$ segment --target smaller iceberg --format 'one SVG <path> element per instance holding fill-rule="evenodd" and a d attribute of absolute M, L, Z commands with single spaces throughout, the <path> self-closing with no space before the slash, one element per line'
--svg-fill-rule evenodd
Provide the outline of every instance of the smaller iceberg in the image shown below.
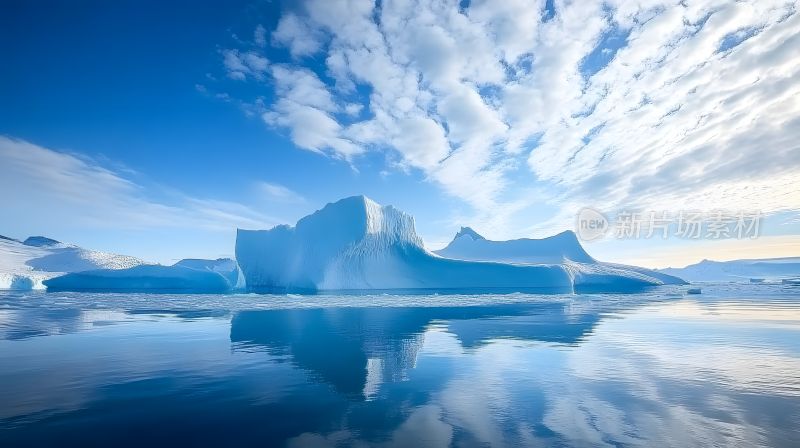
<path fill-rule="evenodd" d="M 575 286 L 593 288 L 601 290 L 622 290 L 644 284 L 687 284 L 684 280 L 678 277 L 653 270 L 640 267 L 598 261 L 586 252 L 573 231 L 565 231 L 550 237 L 539 239 L 530 239 L 526 238 L 504 241 L 489 241 L 469 227 L 462 227 L 448 247 L 433 252 L 440 256 L 453 259 L 484 262 L 498 262 L 516 264 L 545 264 L 562 265 L 570 272 Z"/>
<path fill-rule="evenodd" d="M 102 269 L 71 273 L 46 280 L 42 283 L 50 289 L 66 289 L 70 290 L 81 289 L 121 289 L 125 290 L 146 289 L 159 289 L 168 290 L 175 289 L 208 290 L 222 291 L 231 289 L 234 285 L 222 274 L 209 269 L 196 269 L 177 265 L 172 266 L 150 265 L 141 265 L 126 269 Z"/>

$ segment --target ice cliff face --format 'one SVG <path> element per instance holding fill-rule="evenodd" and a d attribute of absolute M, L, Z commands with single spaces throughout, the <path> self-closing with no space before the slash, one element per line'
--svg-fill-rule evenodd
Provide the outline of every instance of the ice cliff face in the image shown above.
<path fill-rule="evenodd" d="M 488 260 L 476 261 L 444 257 L 427 251 L 420 236 L 416 233 L 413 217 L 390 206 L 381 206 L 361 195 L 340 200 L 300 220 L 295 227 L 283 225 L 266 231 L 238 230 L 235 255 L 250 289 L 267 292 L 337 290 L 495 288 L 558 288 L 572 291 L 574 278 L 590 278 L 588 271 L 583 277 L 576 277 L 575 268 L 568 265 L 570 260 L 561 256 L 514 262 L 506 260 Z M 597 284 L 654 285 L 663 282 L 644 275 L 628 275 L 610 278 L 594 275 Z M 594 261 L 577 245 L 584 258 L 576 252 L 575 258 L 590 262 Z M 480 236 L 469 229 L 459 238 L 472 240 L 473 235 Z M 557 246 L 560 237 L 556 236 L 552 243 Z"/>
<path fill-rule="evenodd" d="M 425 252 L 422 240 L 416 233 L 412 217 L 390 206 L 382 207 L 364 196 L 344 199 L 300 220 L 295 227 L 279 226 L 267 231 L 251 231 L 239 230 L 237 237 L 236 254 L 248 285 L 280 288 L 319 289 L 369 289 L 369 282 L 364 273 L 392 261 L 393 257 L 400 253 Z"/>

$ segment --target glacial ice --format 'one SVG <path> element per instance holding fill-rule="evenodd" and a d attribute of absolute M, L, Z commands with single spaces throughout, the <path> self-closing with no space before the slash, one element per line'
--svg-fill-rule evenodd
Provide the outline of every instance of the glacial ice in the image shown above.
<path fill-rule="evenodd" d="M 123 289 L 127 290 L 144 289 L 180 289 L 225 291 L 232 288 L 231 283 L 221 273 L 206 269 L 194 269 L 182 266 L 141 265 L 130 268 L 114 270 L 110 269 L 103 269 L 71 273 L 46 280 L 42 283 L 50 289 Z"/>
<path fill-rule="evenodd" d="M 428 251 L 416 231 L 413 217 L 391 206 L 382 206 L 363 196 L 355 196 L 327 205 L 322 209 L 298 221 L 295 227 L 281 225 L 269 230 L 239 230 L 237 235 L 236 256 L 249 289 L 268 292 L 342 290 L 409 289 L 546 288 L 571 292 L 576 284 L 612 289 L 630 288 L 663 284 L 662 280 L 637 272 L 598 264 L 581 248 L 574 235 L 560 234 L 547 241 L 544 247 L 549 249 L 540 254 L 534 244 L 521 248 L 512 247 L 513 257 L 494 260 L 470 260 L 450 258 Z M 464 230 L 458 240 L 468 244 L 477 234 Z"/>
<path fill-rule="evenodd" d="M 521 239 L 505 241 L 489 241 L 467 226 L 462 229 L 448 246 L 433 253 L 448 258 L 475 261 L 494 261 L 510 263 L 559 264 L 569 261 L 594 264 L 596 262 L 583 248 L 572 231 L 565 231 L 554 236 L 541 239 Z"/>
<path fill-rule="evenodd" d="M 245 284 L 244 278 L 235 260 L 224 258 L 213 260 L 185 259 L 172 266 L 153 265 L 134 257 L 90 250 L 41 236 L 27 238 L 24 242 L 6 237 L 0 238 L 0 289 L 44 289 L 48 287 L 66 289 L 176 289 L 211 290 L 243 289 Z"/>
<path fill-rule="evenodd" d="M 563 264 L 572 274 L 575 285 L 579 286 L 615 284 L 621 286 L 629 282 L 650 282 L 657 280 L 665 284 L 685 284 L 686 282 L 680 278 L 650 269 L 619 264 L 600 262 L 589 255 L 581 245 L 573 231 L 565 231 L 553 236 L 541 239 L 520 239 L 505 241 L 489 241 L 469 227 L 462 227 L 452 242 L 446 247 L 433 253 L 449 258 L 473 261 L 491 261 L 508 263 Z"/>
<path fill-rule="evenodd" d="M 235 289 L 245 289 L 245 281 L 237 262 L 230 258 L 221 258 L 216 260 L 202 259 L 185 259 L 178 262 L 173 266 L 181 266 L 196 269 L 213 271 L 223 275 Z"/>

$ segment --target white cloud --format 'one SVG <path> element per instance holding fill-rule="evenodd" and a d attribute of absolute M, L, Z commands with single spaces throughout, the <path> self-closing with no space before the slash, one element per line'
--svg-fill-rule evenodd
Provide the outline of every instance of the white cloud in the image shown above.
<path fill-rule="evenodd" d="M 296 15 L 291 13 L 287 13 L 281 17 L 276 30 L 272 33 L 273 45 L 288 48 L 291 54 L 295 58 L 312 55 L 320 51 L 322 46 L 321 40 L 323 36 L 320 32 L 310 27 Z"/>
<path fill-rule="evenodd" d="M 257 183 L 257 188 L 263 197 L 268 200 L 272 201 L 292 203 L 304 203 L 305 199 L 297 193 L 281 185 L 268 183 L 262 181 Z"/>
<path fill-rule="evenodd" d="M 203 85 L 196 84 L 195 86 L 196 90 L 200 91 L 201 92 L 205 93 L 207 90 Z"/>
<path fill-rule="evenodd" d="M 233 50 L 222 50 L 223 58 L 223 64 L 227 71 L 227 76 L 236 80 L 245 80 L 249 75 L 260 81 L 266 80 L 264 73 L 268 70 L 269 62 L 266 58 L 253 52 L 239 53 L 239 50 Z"/>
<path fill-rule="evenodd" d="M 270 111 L 261 116 L 267 124 L 289 128 L 292 141 L 301 148 L 321 153 L 325 150 L 331 150 L 334 155 L 348 159 L 364 151 L 348 139 L 341 137 L 343 127 L 330 115 L 339 110 L 325 84 L 310 70 L 299 70 L 275 65 L 271 71 L 275 81 L 276 93 L 279 98 Z"/>
<path fill-rule="evenodd" d="M 528 229 L 526 237 L 570 228 L 576 210 L 588 204 L 613 212 L 621 207 L 672 209 L 714 206 L 740 209 L 759 208 L 767 212 L 800 208 L 796 184 L 800 168 L 800 24 L 795 2 L 699 0 L 690 2 L 603 0 L 555 3 L 555 16 L 544 20 L 544 0 L 475 0 L 462 12 L 457 2 L 384 1 L 377 10 L 373 1 L 308 0 L 302 15 L 285 13 L 273 35 L 274 43 L 288 47 L 295 58 L 319 52 L 328 41 L 326 61 L 329 86 L 307 69 L 272 68 L 277 96 L 264 118 L 269 124 L 289 127 L 292 139 L 300 148 L 330 153 L 349 160 L 369 148 L 387 149 L 401 160 L 400 169 L 419 168 L 451 194 L 474 206 L 473 222 L 482 222 L 495 237 L 511 236 L 510 216 L 549 195 L 556 217 Z M 368 86 L 370 118 L 342 126 L 336 114 L 359 115 L 347 104 L 357 85 Z M 226 53 L 225 65 L 231 77 L 242 79 L 258 70 L 237 53 Z M 613 55 L 607 65 L 593 68 L 588 78 L 581 69 L 594 52 Z M 509 198 L 512 171 L 523 181 Z M 605 38 L 619 36 L 612 46 Z"/>
<path fill-rule="evenodd" d="M 266 44 L 266 37 L 265 39 L 266 30 L 260 23 L 256 28 L 254 34 L 254 41 L 257 46 L 264 47 Z"/>
<path fill-rule="evenodd" d="M 363 108 L 363 105 L 359 103 L 350 103 L 345 106 L 345 111 L 348 115 L 352 116 L 356 116 L 360 113 Z"/>

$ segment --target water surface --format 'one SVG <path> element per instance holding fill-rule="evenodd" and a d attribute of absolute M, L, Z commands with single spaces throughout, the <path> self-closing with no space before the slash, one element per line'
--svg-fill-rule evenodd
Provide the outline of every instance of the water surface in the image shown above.
<path fill-rule="evenodd" d="M 202 295 L 58 292 L 0 292 L 0 446 L 57 445 L 195 445 L 460 447 L 487 446 L 800 446 L 800 288 L 779 285 L 708 284 L 701 295 L 684 295 L 686 287 L 660 287 L 641 294 L 551 295 L 516 294 L 442 295 Z"/>

